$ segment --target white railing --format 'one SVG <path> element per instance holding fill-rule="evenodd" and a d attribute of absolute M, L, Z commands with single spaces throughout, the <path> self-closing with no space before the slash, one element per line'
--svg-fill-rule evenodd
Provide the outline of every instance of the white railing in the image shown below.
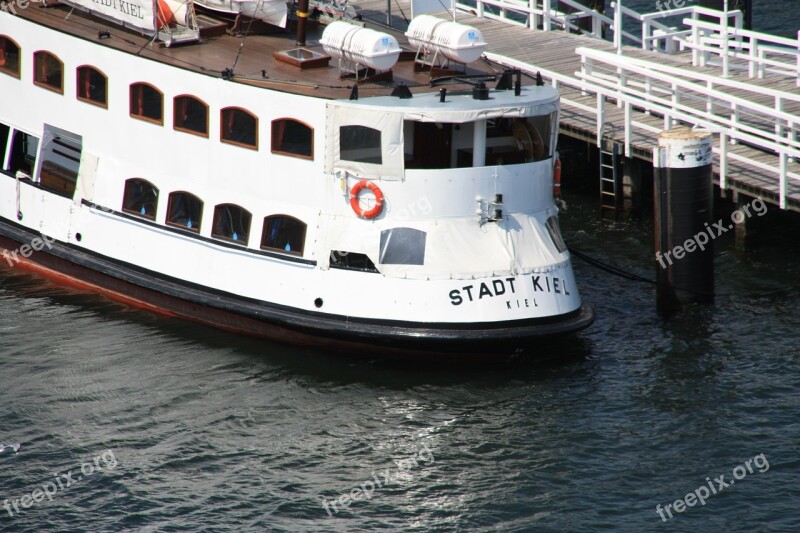
<path fill-rule="evenodd" d="M 664 118 L 664 129 L 668 129 L 677 120 L 718 133 L 720 137 L 720 147 L 715 149 L 720 161 L 720 187 L 726 188 L 727 167 L 730 160 L 737 160 L 746 163 L 778 178 L 780 207 L 786 208 L 787 179 L 796 180 L 800 185 L 800 174 L 788 171 L 789 160 L 800 159 L 800 115 L 783 111 L 788 102 L 800 107 L 800 95 L 693 72 L 659 64 L 586 48 L 579 48 L 575 51 L 580 55 L 582 68 L 576 75 L 582 82 L 582 90 L 597 93 L 597 122 L 604 120 L 606 99 L 612 99 L 624 107 L 625 151 L 629 157 L 632 127 L 632 108 L 641 108 L 648 112 L 661 114 Z M 730 152 L 729 144 L 745 143 L 767 153 L 777 154 L 777 165 L 764 162 L 764 158 L 751 158 Z M 728 95 L 732 91 L 749 93 L 746 97 Z M 771 99 L 772 105 L 759 104 L 755 101 Z"/>
<path fill-rule="evenodd" d="M 800 86 L 800 31 L 796 40 L 746 30 L 739 27 L 732 27 L 699 20 L 695 17 L 684 19 L 683 23 L 691 28 L 691 36 L 685 47 L 692 49 L 694 66 L 706 66 L 711 55 L 719 57 L 722 63 L 723 75 L 728 76 L 730 72 L 731 60 L 746 64 L 749 78 L 763 78 L 766 72 L 770 72 L 795 78 L 797 86 Z"/>
<path fill-rule="evenodd" d="M 632 44 L 647 50 L 671 53 L 690 49 L 694 66 L 707 66 L 711 56 L 718 56 L 725 77 L 729 75 L 733 61 L 746 62 L 750 78 L 762 77 L 768 72 L 795 77 L 800 88 L 800 30 L 796 40 L 743 29 L 744 15 L 740 10 L 721 11 L 697 6 L 689 6 L 642 14 L 624 6 L 622 0 L 609 3 L 613 17 L 596 12 L 574 0 L 473 0 L 474 3 L 455 2 L 457 10 L 514 25 L 547 31 L 560 30 L 588 35 L 600 39 L 609 37 L 620 51 L 623 44 Z M 667 22 L 676 22 L 678 26 L 671 26 Z M 565 8 L 572 9 L 573 13 L 566 13 Z M 585 20 L 591 21 L 585 24 L 580 24 Z"/>
<path fill-rule="evenodd" d="M 456 6 L 458 10 L 478 16 L 532 29 L 540 28 L 545 31 L 558 30 L 587 34 L 596 38 L 603 38 L 603 29 L 611 26 L 613 22 L 610 18 L 593 10 L 573 0 L 475 0 L 474 5 L 456 1 Z M 583 19 L 588 19 L 590 29 L 583 29 L 580 24 Z M 573 9 L 572 14 L 560 10 L 559 6 L 563 6 Z M 636 36 L 631 34 L 627 37 L 635 40 Z"/>

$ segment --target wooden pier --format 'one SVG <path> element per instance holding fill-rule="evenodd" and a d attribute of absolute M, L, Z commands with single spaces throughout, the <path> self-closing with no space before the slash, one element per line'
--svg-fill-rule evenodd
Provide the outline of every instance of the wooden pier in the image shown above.
<path fill-rule="evenodd" d="M 589 10 L 571 0 L 560 0 L 561 4 L 574 5 L 573 13 L 563 13 L 550 9 L 551 1 L 533 0 L 526 6 L 512 0 L 479 0 L 475 6 L 457 4 L 456 21 L 479 28 L 489 45 L 485 58 L 535 75 L 539 71 L 546 80 L 560 89 L 562 100 L 560 134 L 589 142 L 609 151 L 614 144 L 621 156 L 650 162 L 659 132 L 681 124 L 714 132 L 714 177 L 723 194 L 755 196 L 784 209 L 800 211 L 800 34 L 794 40 L 743 30 L 741 11 L 720 12 L 695 6 L 642 15 L 612 4 L 613 18 Z M 368 23 L 387 25 L 386 0 L 355 0 L 352 4 Z M 404 31 L 411 17 L 410 0 L 392 0 L 391 27 Z M 430 14 L 452 20 L 454 13 L 442 10 Z M 623 20 L 632 19 L 636 32 L 625 31 Z M 668 26 L 661 21 L 678 19 L 679 26 Z"/>

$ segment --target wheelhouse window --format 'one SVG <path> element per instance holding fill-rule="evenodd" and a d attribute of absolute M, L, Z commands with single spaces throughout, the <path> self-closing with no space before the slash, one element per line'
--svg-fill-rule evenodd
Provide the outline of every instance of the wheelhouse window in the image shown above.
<path fill-rule="evenodd" d="M 246 110 L 230 107 L 221 110 L 221 138 L 222 142 L 228 143 L 255 149 L 258 149 L 258 118 Z"/>
<path fill-rule="evenodd" d="M 15 41 L 4 35 L 0 35 L 0 72 L 19 78 L 20 76 L 20 60 L 19 47 Z"/>
<path fill-rule="evenodd" d="M 381 131 L 376 129 L 371 128 L 364 126 L 356 125 L 354 126 L 342 126 L 340 129 L 340 158 L 344 160 L 358 162 L 378 164 L 382 164 L 381 137 Z"/>
<path fill-rule="evenodd" d="M 232 204 L 222 204 L 215 207 L 213 226 L 212 229 L 212 237 L 234 241 L 247 246 L 250 227 L 252 218 L 251 213 L 239 206 Z"/>
<path fill-rule="evenodd" d="M 180 227 L 199 234 L 203 210 L 203 202 L 197 197 L 187 192 L 175 192 L 170 194 L 169 198 L 167 220 L 167 224 Z"/>
<path fill-rule="evenodd" d="M 145 180 L 137 178 L 131 178 L 126 181 L 123 202 L 123 211 L 155 221 L 159 190 L 154 185 Z"/>
<path fill-rule="evenodd" d="M 191 96 L 185 95 L 174 98 L 174 127 L 176 130 L 203 136 L 208 138 L 208 106 L 200 100 Z"/>
<path fill-rule="evenodd" d="M 44 51 L 39 51 L 34 54 L 34 83 L 39 86 L 63 94 L 63 63 L 54 55 Z"/>
<path fill-rule="evenodd" d="M 130 116 L 139 119 L 163 125 L 163 95 L 157 88 L 145 83 L 135 83 L 130 85 Z"/>
<path fill-rule="evenodd" d="M 284 215 L 274 215 L 264 219 L 261 248 L 267 250 L 273 250 L 303 256 L 306 233 L 306 224 L 295 218 Z"/>
<path fill-rule="evenodd" d="M 96 69 L 90 66 L 82 66 L 77 69 L 77 97 L 79 100 L 94 104 L 103 107 L 107 107 L 107 77 L 102 73 Z"/>
<path fill-rule="evenodd" d="M 460 131 L 460 125 L 451 123 L 433 122 L 422 122 L 406 120 L 404 124 L 405 151 L 404 156 L 406 169 L 443 169 L 452 168 L 452 151 L 454 132 Z M 463 156 L 471 158 L 471 148 Z"/>
<path fill-rule="evenodd" d="M 546 115 L 520 118 L 501 118 L 489 120 L 487 124 L 487 149 L 486 164 L 506 164 L 525 163 L 539 161 L 552 157 L 552 129 L 555 113 Z"/>
<path fill-rule="evenodd" d="M 272 122 L 272 152 L 278 154 L 294 156 L 304 158 L 313 159 L 313 129 L 304 123 L 291 119 L 277 119 Z"/>

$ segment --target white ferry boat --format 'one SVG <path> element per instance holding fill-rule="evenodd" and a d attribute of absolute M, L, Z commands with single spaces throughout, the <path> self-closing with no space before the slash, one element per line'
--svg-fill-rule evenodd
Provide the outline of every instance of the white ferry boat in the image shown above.
<path fill-rule="evenodd" d="M 166 0 L 77 0 L 0 11 L 0 242 L 6 266 L 33 269 L 49 277 L 150 310 L 236 332 L 289 343 L 351 353 L 461 357 L 537 353 L 538 339 L 566 334 L 590 325 L 593 312 L 581 303 L 568 252 L 560 234 L 553 196 L 559 102 L 558 90 L 477 60 L 486 46 L 476 29 L 428 17 L 413 20 L 406 35 L 337 22 L 297 37 L 308 44 L 298 49 L 291 34 L 205 37 L 195 22 L 190 1 L 168 16 Z"/>

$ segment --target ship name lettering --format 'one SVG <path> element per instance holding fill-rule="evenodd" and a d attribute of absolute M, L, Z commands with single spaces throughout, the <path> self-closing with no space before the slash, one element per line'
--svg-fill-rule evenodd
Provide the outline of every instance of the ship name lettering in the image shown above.
<path fill-rule="evenodd" d="M 516 308 L 521 308 L 523 307 L 528 308 L 531 306 L 528 297 L 523 299 L 516 299 L 515 301 L 509 300 L 506 301 L 507 309 L 513 309 L 512 301 L 516 303 Z M 533 307 L 539 307 L 534 298 L 533 298 Z"/>
<path fill-rule="evenodd" d="M 569 290 L 568 292 L 566 281 L 562 278 L 554 276 L 552 278 L 552 282 L 550 276 L 533 275 L 531 278 L 534 292 L 545 292 L 558 294 L 562 294 L 566 296 L 570 295 Z M 542 283 L 541 278 L 545 278 Z"/>
<path fill-rule="evenodd" d="M 477 294 L 473 293 L 473 289 L 477 287 L 473 284 L 465 286 L 460 289 L 454 289 L 449 292 L 449 296 L 452 305 L 458 306 L 465 302 L 465 297 L 461 295 L 465 293 L 467 301 L 471 302 L 477 300 L 503 295 L 508 292 L 515 294 L 514 280 L 513 276 L 505 279 L 495 279 L 490 282 L 481 282 L 478 286 Z"/>
<path fill-rule="evenodd" d="M 135 5 L 124 0 L 120 0 L 120 11 L 128 15 L 130 15 L 140 19 L 144 19 L 141 13 L 141 6 Z"/>

